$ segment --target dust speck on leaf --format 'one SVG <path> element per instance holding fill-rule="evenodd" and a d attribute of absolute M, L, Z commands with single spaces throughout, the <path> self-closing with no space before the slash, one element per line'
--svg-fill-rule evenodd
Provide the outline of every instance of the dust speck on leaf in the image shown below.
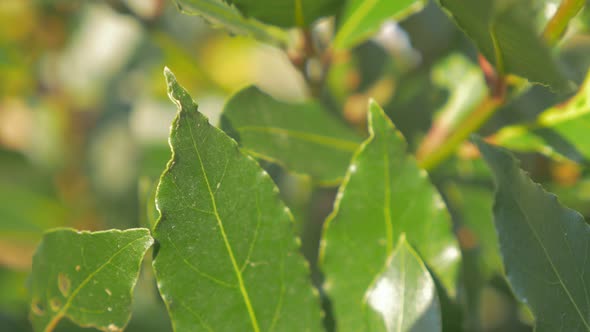
<path fill-rule="evenodd" d="M 81 268 L 80 265 L 76 265 L 75 269 L 77 273 L 78 272 L 79 272 Z"/>
<path fill-rule="evenodd" d="M 114 324 L 110 324 L 109 326 L 108 324 L 107 330 L 112 332 L 121 331 L 122 331 L 122 329 Z"/>
<path fill-rule="evenodd" d="M 105 288 L 105 292 L 110 296 L 112 295 L 112 292 L 107 288 Z"/>

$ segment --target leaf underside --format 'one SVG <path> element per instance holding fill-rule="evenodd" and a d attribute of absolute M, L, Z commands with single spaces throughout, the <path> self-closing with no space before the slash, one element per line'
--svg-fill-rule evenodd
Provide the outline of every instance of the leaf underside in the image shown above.
<path fill-rule="evenodd" d="M 236 8 L 226 4 L 219 0 L 175 0 L 180 10 L 185 14 L 198 15 L 202 17 L 210 23 L 226 30 L 234 34 L 250 36 L 260 41 L 279 46 L 285 46 L 288 42 L 288 35 L 286 31 L 273 26 L 268 25 L 254 19 L 244 17 Z"/>
<path fill-rule="evenodd" d="M 225 0 L 226 2 L 234 4 L 244 15 L 254 17 L 263 22 L 283 27 L 308 26 L 320 17 L 334 15 L 343 3 L 341 0 Z"/>

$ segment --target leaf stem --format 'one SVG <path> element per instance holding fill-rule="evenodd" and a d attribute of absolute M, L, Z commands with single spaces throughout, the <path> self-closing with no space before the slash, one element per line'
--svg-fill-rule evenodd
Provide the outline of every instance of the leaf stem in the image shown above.
<path fill-rule="evenodd" d="M 484 74 L 490 90 L 489 94 L 467 118 L 456 128 L 450 128 L 438 122 L 434 124 L 419 148 L 417 155 L 420 165 L 427 170 L 433 169 L 448 157 L 464 139 L 483 125 L 497 109 L 505 103 L 505 97 L 506 81 L 503 75 L 502 60 L 496 52 L 496 69 L 480 55 L 480 66 Z M 585 0 L 562 0 L 561 4 L 547 24 L 543 33 L 543 37 L 549 46 L 554 46 L 560 39 L 572 18 L 583 8 Z"/>
<path fill-rule="evenodd" d="M 482 124 L 486 122 L 504 102 L 504 97 L 497 98 L 489 94 L 468 117 L 461 124 L 456 131 L 452 132 L 445 141 L 436 148 L 426 152 L 422 152 L 418 157 L 419 163 L 421 167 L 427 170 L 430 170 L 434 168 L 448 157 L 462 141 L 466 139 L 470 134 L 480 128 Z"/>
<path fill-rule="evenodd" d="M 543 33 L 543 37 L 549 46 L 555 45 L 560 39 L 566 30 L 571 19 L 576 16 L 583 7 L 586 1 L 584 0 L 562 0 L 556 12 L 548 22 Z"/>
<path fill-rule="evenodd" d="M 473 132 L 480 128 L 505 102 L 506 86 L 506 81 L 504 76 L 498 74 L 493 67 L 484 57 L 480 55 L 479 60 L 480 66 L 485 77 L 489 90 L 488 94 L 476 107 L 456 128 L 448 125 L 454 121 L 438 121 L 434 123 L 426 137 L 421 144 L 418 150 L 417 155 L 418 160 L 421 167 L 427 170 L 433 169 L 446 159 L 456 148 L 465 139 Z"/>

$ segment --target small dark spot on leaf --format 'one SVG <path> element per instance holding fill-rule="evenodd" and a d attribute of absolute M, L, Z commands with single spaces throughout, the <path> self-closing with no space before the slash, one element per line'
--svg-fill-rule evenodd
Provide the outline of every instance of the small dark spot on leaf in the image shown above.
<path fill-rule="evenodd" d="M 39 301 L 39 299 L 33 299 L 31 305 L 31 310 L 33 314 L 40 316 L 44 315 L 45 311 L 43 306 Z"/>

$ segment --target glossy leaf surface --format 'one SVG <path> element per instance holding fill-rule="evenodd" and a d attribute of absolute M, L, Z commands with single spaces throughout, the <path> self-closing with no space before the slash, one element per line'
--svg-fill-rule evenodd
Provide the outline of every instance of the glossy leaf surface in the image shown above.
<path fill-rule="evenodd" d="M 247 17 L 251 16 L 256 18 L 263 22 L 283 27 L 308 26 L 320 17 L 334 15 L 342 4 L 343 0 L 224 0 L 235 5 Z"/>
<path fill-rule="evenodd" d="M 141 262 L 146 251 L 152 245 L 153 240 L 147 229 L 114 230 L 95 232 L 80 232 L 70 229 L 57 229 L 46 233 L 33 259 L 33 268 L 31 282 L 32 299 L 30 317 L 35 331 L 52 331 L 63 318 L 67 318 L 81 326 L 94 327 L 106 331 L 120 331 L 126 326 L 131 314 L 132 292 L 138 277 Z"/>
<path fill-rule="evenodd" d="M 432 332 L 441 331 L 442 327 L 440 306 L 434 281 L 420 257 L 402 236 L 398 243 L 397 247 L 388 261 L 384 272 L 378 276 L 374 284 L 367 292 L 367 299 L 368 305 L 379 317 L 379 322 L 375 322 L 376 326 L 370 331 L 381 330 L 391 332 L 414 331 L 427 331 Z"/>
<path fill-rule="evenodd" d="M 454 19 L 458 26 L 473 40 L 479 50 L 496 68 L 501 73 L 512 73 L 526 78 L 530 81 L 546 85 L 557 91 L 569 91 L 571 88 L 557 64 L 552 57 L 549 49 L 539 35 L 534 25 L 533 5 L 531 1 L 515 0 L 487 0 L 475 1 L 453 0 L 439 0 L 440 4 L 445 8 Z"/>
<path fill-rule="evenodd" d="M 590 162 L 590 141 L 587 134 L 590 123 L 590 101 L 588 97 L 590 93 L 590 72 L 583 86 L 578 93 L 565 103 L 549 108 L 539 115 L 535 123 L 526 125 L 519 125 L 504 127 L 495 135 L 494 140 L 497 144 L 516 150 L 526 152 L 536 151 L 552 157 L 560 158 L 565 157 L 578 162 Z"/>
<path fill-rule="evenodd" d="M 172 125 L 170 140 L 172 158 L 160 181 L 156 201 L 161 215 L 153 234 L 159 246 L 154 262 L 159 289 L 168 309 L 175 331 L 208 330 L 231 331 L 313 331 L 321 329 L 321 322 L 319 304 L 308 276 L 309 272 L 303 257 L 298 253 L 298 241 L 294 235 L 291 214 L 279 198 L 277 188 L 268 175 L 255 161 L 240 152 L 236 143 L 220 130 L 210 125 L 186 90 L 179 85 L 171 72 L 166 68 L 165 73 L 170 98 L 180 109 Z"/>
<path fill-rule="evenodd" d="M 237 140 L 244 150 L 256 157 L 277 163 L 296 173 L 309 174 L 314 179 L 322 183 L 334 183 L 342 179 L 353 153 L 360 144 L 361 138 L 351 129 L 316 103 L 309 103 L 291 104 L 279 101 L 264 93 L 255 87 L 249 87 L 239 92 L 229 100 L 223 111 L 224 123 L 224 129 Z"/>
<path fill-rule="evenodd" d="M 443 202 L 424 171 L 418 168 L 415 160 L 407 154 L 405 141 L 379 106 L 371 102 L 369 114 L 370 137 L 364 142 L 354 156 L 339 192 L 333 213 L 329 216 L 324 229 L 321 257 L 321 261 L 325 275 L 325 288 L 332 301 L 339 331 L 367 331 L 367 318 L 358 313 L 366 312 L 366 291 L 385 266 L 387 259 L 392 253 L 400 234 L 405 233 L 408 241 L 419 251 L 425 262 L 431 266 L 448 288 L 453 289 L 459 253 L 451 228 L 450 219 Z"/>
<path fill-rule="evenodd" d="M 387 19 L 391 19 L 400 20 L 413 13 L 420 10 L 424 5 L 424 1 L 420 0 L 402 0 L 398 1 L 382 0 L 348 0 L 343 15 L 342 22 L 339 28 L 334 41 L 334 47 L 338 49 L 344 49 L 352 47 L 359 43 L 364 39 L 375 33 Z"/>
<path fill-rule="evenodd" d="M 244 17 L 236 8 L 224 3 L 220 0 L 175 0 L 178 6 L 183 13 L 201 16 L 212 24 L 225 29 L 234 34 L 245 35 L 251 36 L 261 41 L 277 45 L 285 45 L 288 41 L 288 37 L 286 32 L 280 29 L 263 23 L 254 19 Z"/>
<path fill-rule="evenodd" d="M 531 181 L 525 173 L 519 169 L 517 160 L 507 151 L 487 144 L 477 138 L 476 142 L 485 159 L 495 176 L 497 186 L 494 207 L 494 217 L 499 239 L 500 247 L 508 279 L 517 296 L 530 307 L 536 319 L 536 331 L 590 331 L 590 265 L 587 260 L 590 255 L 590 227 L 579 213 L 563 206 L 553 194 L 548 193 L 539 185 Z"/>

